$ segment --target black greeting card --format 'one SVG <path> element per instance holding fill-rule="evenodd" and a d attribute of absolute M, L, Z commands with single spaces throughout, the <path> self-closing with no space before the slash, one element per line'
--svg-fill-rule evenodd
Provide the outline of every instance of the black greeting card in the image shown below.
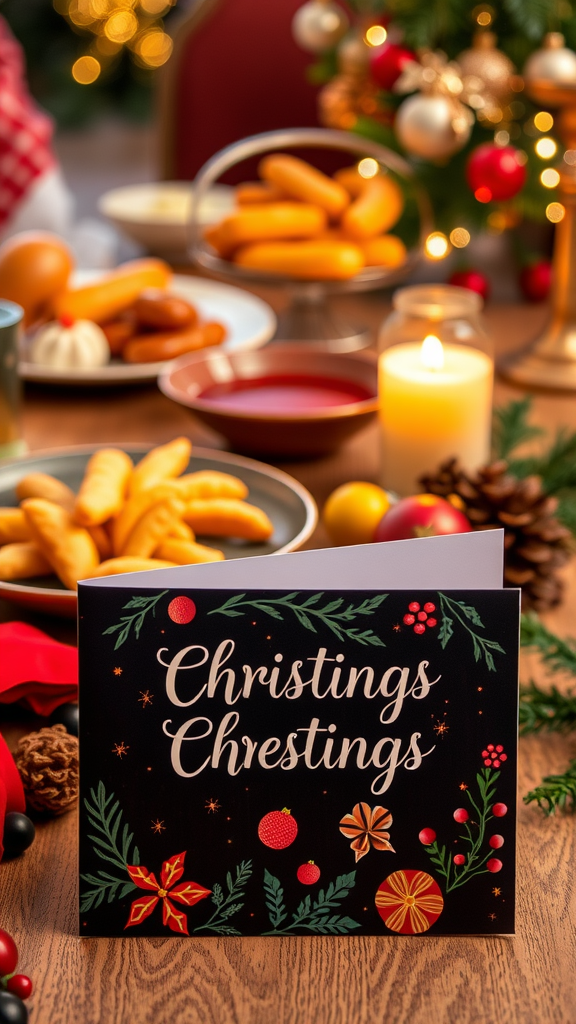
<path fill-rule="evenodd" d="M 476 534 L 245 560 L 98 580 L 79 585 L 81 730 L 80 933 L 86 935 L 494 934 L 514 932 L 516 752 L 519 594 L 501 587 L 501 535 Z"/>

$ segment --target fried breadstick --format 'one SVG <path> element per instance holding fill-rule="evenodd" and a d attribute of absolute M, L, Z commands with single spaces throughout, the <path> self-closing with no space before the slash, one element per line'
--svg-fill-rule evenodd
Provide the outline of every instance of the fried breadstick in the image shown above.
<path fill-rule="evenodd" d="M 206 470 L 188 474 L 178 478 L 175 482 L 178 492 L 185 501 L 189 501 L 197 499 L 220 498 L 228 498 L 245 499 L 248 494 L 248 489 L 242 480 L 230 474 L 217 471 Z"/>
<path fill-rule="evenodd" d="M 43 498 L 72 511 L 76 500 L 76 496 L 71 488 L 61 481 L 51 475 L 43 473 L 31 473 L 21 479 L 16 487 L 16 494 L 20 501 L 30 498 Z"/>
<path fill-rule="evenodd" d="M 8 507 L 2 507 L 0 510 L 0 545 L 15 542 L 25 541 L 30 539 L 30 531 L 23 512 L 20 508 Z"/>
<path fill-rule="evenodd" d="M 173 498 L 153 505 L 140 519 L 129 536 L 121 554 L 145 558 L 149 558 L 162 540 L 174 526 L 175 522 L 181 519 L 184 505 Z"/>
<path fill-rule="evenodd" d="M 175 563 L 155 558 L 144 558 L 128 556 L 113 558 L 101 563 L 91 574 L 91 578 L 97 578 L 112 575 L 151 570 L 149 569 L 170 568 L 174 567 Z"/>
<path fill-rule="evenodd" d="M 192 449 L 192 445 L 189 439 L 184 437 L 179 437 L 165 445 L 157 447 L 148 452 L 135 467 L 131 480 L 129 490 L 131 494 L 148 488 L 167 479 L 179 476 L 187 467 Z"/>
<path fill-rule="evenodd" d="M 33 539 L 67 589 L 76 590 L 78 578 L 86 578 L 92 574 L 99 564 L 100 560 L 97 548 L 88 531 L 74 522 L 70 514 L 60 506 L 40 498 L 29 498 L 22 503 L 22 508 Z"/>
<path fill-rule="evenodd" d="M 224 560 L 224 553 L 217 549 L 191 542 L 169 537 L 165 537 L 155 551 L 155 557 L 170 560 L 177 564 L 193 564 Z"/>
<path fill-rule="evenodd" d="M 175 480 L 167 480 L 143 490 L 137 491 L 128 498 L 119 514 L 112 522 L 112 542 L 114 554 L 118 556 L 122 553 L 127 540 L 137 523 L 150 508 L 161 501 L 170 500 L 179 496 Z"/>
<path fill-rule="evenodd" d="M 0 550 L 0 579 L 8 581 L 52 574 L 52 567 L 36 545 L 28 541 L 5 544 Z"/>
<path fill-rule="evenodd" d="M 101 448 L 90 459 L 74 506 L 74 517 L 79 524 L 86 527 L 99 525 L 120 512 L 123 506 L 128 484 L 133 468 L 132 460 L 123 450 L 111 448 Z"/>
<path fill-rule="evenodd" d="M 253 541 L 262 541 L 268 539 L 273 533 L 273 525 L 263 510 L 246 502 L 233 499 L 220 498 L 208 500 L 195 500 L 187 504 L 183 515 L 184 521 L 190 525 L 197 535 L 238 537 Z"/>

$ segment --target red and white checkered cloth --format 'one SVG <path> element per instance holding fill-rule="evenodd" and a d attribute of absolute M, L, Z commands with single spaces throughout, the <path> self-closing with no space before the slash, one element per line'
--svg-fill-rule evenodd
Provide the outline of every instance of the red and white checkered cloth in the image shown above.
<path fill-rule="evenodd" d="M 4 19 L 0 17 L 0 227 L 12 216 L 37 178 L 55 165 L 56 161 L 51 148 L 53 125 L 49 116 L 41 111 L 29 94 L 26 83 L 25 65 L 21 46 L 12 35 Z"/>

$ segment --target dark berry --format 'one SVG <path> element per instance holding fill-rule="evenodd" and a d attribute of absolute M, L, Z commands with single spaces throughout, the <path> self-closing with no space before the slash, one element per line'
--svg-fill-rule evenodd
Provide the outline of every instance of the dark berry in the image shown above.
<path fill-rule="evenodd" d="M 0 1024 L 27 1024 L 28 1020 L 28 1011 L 24 1003 L 19 997 L 12 993 L 5 991 L 0 991 Z"/>
<path fill-rule="evenodd" d="M 18 812 L 8 812 L 5 817 L 3 839 L 4 850 L 7 857 L 12 857 L 17 856 L 24 852 L 32 843 L 35 837 L 35 828 L 32 822 L 25 814 Z"/>
<path fill-rule="evenodd" d="M 31 996 L 33 987 L 32 982 L 26 975 L 20 974 L 14 974 L 8 981 L 6 986 L 7 990 L 20 998 L 20 999 L 25 1000 Z"/>
<path fill-rule="evenodd" d="M 13 938 L 7 931 L 0 929 L 0 976 L 10 975 L 15 972 L 18 960 L 18 952 L 17 947 Z"/>
<path fill-rule="evenodd" d="M 78 736 L 79 727 L 78 724 L 79 720 L 78 705 L 73 703 L 65 703 L 56 708 L 51 714 L 49 719 L 50 725 L 62 724 L 70 735 Z"/>

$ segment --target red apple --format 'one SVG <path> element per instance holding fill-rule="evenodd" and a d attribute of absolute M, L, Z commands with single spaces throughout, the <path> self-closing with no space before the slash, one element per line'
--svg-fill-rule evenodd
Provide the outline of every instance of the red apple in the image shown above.
<path fill-rule="evenodd" d="M 374 536 L 374 541 L 387 541 L 470 532 L 472 528 L 466 516 L 443 498 L 430 494 L 421 494 L 403 499 L 389 509 L 379 523 Z"/>

